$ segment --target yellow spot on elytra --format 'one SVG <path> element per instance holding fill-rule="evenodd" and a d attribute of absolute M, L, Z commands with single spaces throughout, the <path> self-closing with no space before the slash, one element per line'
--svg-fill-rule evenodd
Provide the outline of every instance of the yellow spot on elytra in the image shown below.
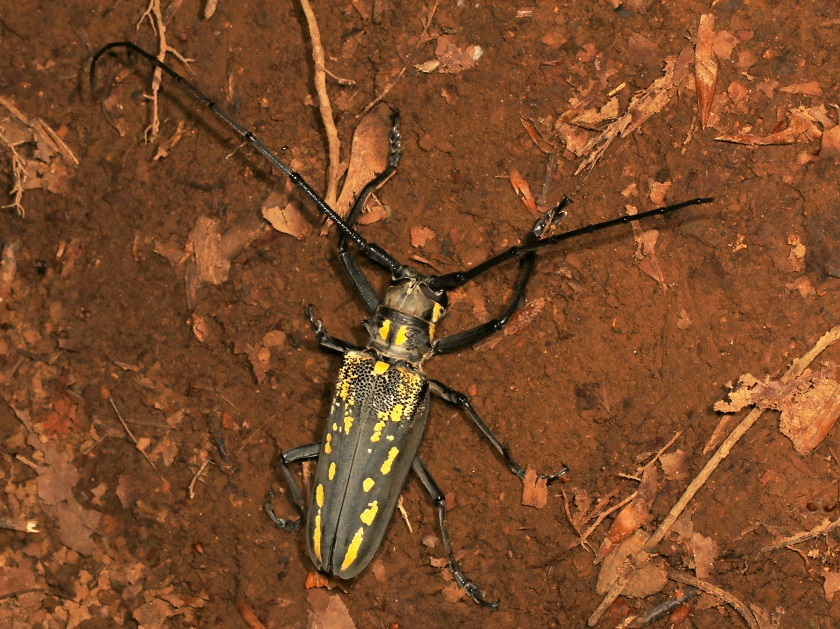
<path fill-rule="evenodd" d="M 406 342 L 407 338 L 407 326 L 400 326 L 394 341 L 397 346 L 401 346 Z"/>
<path fill-rule="evenodd" d="M 331 453 L 331 447 L 330 443 L 332 439 L 332 435 L 331 434 L 327 434 L 326 438 L 326 442 L 324 447 L 324 451 L 327 455 Z"/>
<path fill-rule="evenodd" d="M 381 361 L 377 361 L 374 366 L 373 373 L 376 375 L 380 375 L 386 372 L 389 368 L 389 364 L 385 362 Z"/>
<path fill-rule="evenodd" d="M 360 527 L 354 536 L 349 546 L 341 567 L 341 570 L 346 570 L 355 560 L 362 542 L 364 532 L 363 527 Z"/>
<path fill-rule="evenodd" d="M 350 383 L 347 379 L 341 383 L 339 394 L 342 400 L 346 400 L 349 394 Z"/>
<path fill-rule="evenodd" d="M 363 488 L 365 492 L 369 492 L 372 487 L 374 486 L 375 482 L 372 478 L 366 478 L 363 482 Z"/>
<path fill-rule="evenodd" d="M 387 341 L 388 336 L 390 328 L 390 320 L 386 319 L 380 327 L 379 332 L 380 336 L 383 341 Z"/>
<path fill-rule="evenodd" d="M 316 503 L 319 508 L 323 507 L 324 499 L 324 489 L 322 484 L 319 484 L 316 488 Z"/>
<path fill-rule="evenodd" d="M 320 514 L 317 514 L 315 520 L 315 527 L 313 535 L 313 546 L 316 554 L 319 561 L 321 561 L 321 518 Z"/>
<path fill-rule="evenodd" d="M 369 526 L 371 525 L 378 511 L 378 502 L 376 501 L 371 502 L 373 503 L 369 503 L 369 508 L 364 511 L 360 516 L 361 521 Z"/>
<path fill-rule="evenodd" d="M 391 421 L 397 422 L 400 421 L 401 417 L 403 413 L 404 407 L 402 404 L 395 404 L 391 412 L 390 417 Z"/>
<path fill-rule="evenodd" d="M 331 462 L 328 473 L 328 476 L 329 480 L 333 480 L 335 475 L 336 468 L 336 464 L 335 462 Z"/>
<path fill-rule="evenodd" d="M 351 426 L 352 426 L 353 420 L 354 419 L 350 416 L 348 415 L 344 417 L 344 430 L 347 435 L 349 435 Z"/>
<path fill-rule="evenodd" d="M 380 472 L 384 475 L 386 475 L 390 472 L 393 462 L 397 455 L 399 451 L 396 447 L 392 447 L 389 451 L 388 457 L 385 461 L 380 468 Z"/>
<path fill-rule="evenodd" d="M 332 429 L 333 431 L 337 431 L 338 429 L 337 423 L 334 422 L 332 425 Z"/>
<path fill-rule="evenodd" d="M 385 425 L 385 421 L 383 420 L 374 425 L 374 431 L 370 439 L 371 442 L 379 442 L 381 435 L 381 433 Z"/>
<path fill-rule="evenodd" d="M 395 437 L 392 435 L 386 435 L 386 439 L 389 441 L 393 441 Z"/>

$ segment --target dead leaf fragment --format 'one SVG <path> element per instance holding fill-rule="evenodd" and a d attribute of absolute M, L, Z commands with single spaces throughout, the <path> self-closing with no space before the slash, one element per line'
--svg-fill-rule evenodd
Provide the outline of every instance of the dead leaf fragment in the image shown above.
<path fill-rule="evenodd" d="M 659 462 L 667 479 L 671 481 L 680 480 L 688 477 L 688 455 L 682 450 L 677 450 L 672 453 L 663 453 L 659 458 Z"/>
<path fill-rule="evenodd" d="M 271 351 L 260 342 L 255 345 L 249 353 L 249 359 L 257 382 L 260 383 L 264 380 L 270 368 Z"/>
<path fill-rule="evenodd" d="M 531 214 L 536 218 L 542 214 L 537 209 L 536 203 L 531 193 L 529 185 L 516 168 L 511 168 L 509 172 L 509 178 L 512 186 L 522 202 Z"/>
<path fill-rule="evenodd" d="M 711 575 L 714 563 L 718 556 L 719 552 L 718 544 L 712 538 L 704 536 L 699 533 L 694 532 L 691 539 L 694 562 L 695 573 L 697 578 L 705 580 Z"/>
<path fill-rule="evenodd" d="M 217 286 L 227 280 L 231 262 L 223 256 L 221 246 L 222 239 L 219 221 L 206 216 L 200 216 L 197 220 L 195 225 L 188 238 L 188 246 L 191 246 L 195 259 L 197 277 L 198 283 L 209 283 Z"/>
<path fill-rule="evenodd" d="M 840 156 L 840 125 L 839 125 L 824 131 L 819 156 L 822 158 L 837 160 Z"/>
<path fill-rule="evenodd" d="M 803 374 L 784 383 L 767 377 L 762 382 L 748 373 L 740 377 L 738 387 L 729 394 L 730 402 L 720 401 L 713 406 L 717 412 L 734 413 L 747 406 L 780 411 L 780 431 L 792 441 L 796 451 L 803 455 L 812 452 L 822 441 L 840 417 L 840 384 L 837 380 L 837 366 L 827 361 L 819 371 L 806 370 Z"/>
<path fill-rule="evenodd" d="M 416 248 L 423 247 L 427 242 L 435 237 L 435 233 L 430 229 L 426 227 L 415 227 L 410 227 L 410 237 L 411 245 Z"/>
<path fill-rule="evenodd" d="M 525 506 L 529 506 L 541 509 L 545 507 L 547 503 L 548 492 L 547 487 L 547 479 L 543 478 L 538 478 L 536 471 L 532 468 L 528 466 L 523 481 L 523 488 L 521 504 Z"/>
<path fill-rule="evenodd" d="M 355 629 L 356 626 L 351 617 L 348 609 L 339 596 L 329 594 L 323 590 L 315 589 L 307 591 L 307 601 L 310 606 L 308 629 Z"/>
<path fill-rule="evenodd" d="M 650 508 L 658 492 L 658 476 L 655 465 L 650 465 L 645 469 L 635 498 L 621 510 L 611 526 L 595 557 L 595 563 L 599 563 L 615 548 L 640 528 L 648 519 L 650 515 Z"/>
<path fill-rule="evenodd" d="M 446 73 L 455 74 L 474 67 L 483 54 L 482 47 L 475 45 L 469 45 L 461 49 L 456 45 L 454 37 L 447 35 L 443 35 L 437 38 L 437 44 L 435 54 L 440 63 L 438 70 L 441 73 Z"/>
<path fill-rule="evenodd" d="M 824 585 L 824 590 L 826 598 L 830 603 L 833 600 L 835 593 L 840 590 L 840 573 L 836 572 L 826 572 L 821 575 L 825 578 Z"/>
<path fill-rule="evenodd" d="M 311 226 L 294 202 L 289 202 L 284 194 L 272 192 L 263 203 L 261 210 L 263 216 L 275 230 L 301 240 L 311 232 Z"/>
<path fill-rule="evenodd" d="M 701 127 L 705 128 L 712 106 L 717 78 L 718 68 L 718 63 L 714 48 L 715 39 L 714 26 L 715 20 L 713 14 L 702 14 L 700 19 L 695 47 L 695 82 L 697 93 L 699 114 Z"/>
<path fill-rule="evenodd" d="M 642 550 L 649 537 L 643 530 L 637 530 L 605 558 L 599 572 L 595 590 L 599 596 L 605 595 L 619 578 L 624 578 L 625 582 L 623 594 L 630 597 L 639 598 L 644 598 L 662 590 L 666 584 L 668 579 L 664 566 L 664 561 L 660 559 L 653 560 L 653 556 Z M 635 556 L 635 563 L 630 563 Z"/>
<path fill-rule="evenodd" d="M 391 126 L 391 109 L 382 103 L 370 110 L 358 124 L 353 134 L 349 163 L 343 186 L 334 208 L 343 219 L 347 217 L 356 198 L 366 185 L 386 169 L 388 157 L 390 152 L 389 141 Z M 327 231 L 332 222 L 328 221 L 322 231 L 322 235 Z"/>
<path fill-rule="evenodd" d="M 791 94 L 795 94 L 820 97 L 824 93 L 818 81 L 811 81 L 805 83 L 795 84 L 780 88 L 779 91 Z"/>
<path fill-rule="evenodd" d="M 526 303 L 526 305 L 516 311 L 507 325 L 503 327 L 501 333 L 495 334 L 485 341 L 476 346 L 476 349 L 481 351 L 492 349 L 505 338 L 519 333 L 531 324 L 538 316 L 543 309 L 547 301 L 545 298 L 539 298 Z"/>
<path fill-rule="evenodd" d="M 821 133 L 810 116 L 803 112 L 795 110 L 791 112 L 791 119 L 788 127 L 780 131 L 764 136 L 746 133 L 719 135 L 714 140 L 756 146 L 792 144 L 802 138 L 809 139 L 820 137 Z"/>

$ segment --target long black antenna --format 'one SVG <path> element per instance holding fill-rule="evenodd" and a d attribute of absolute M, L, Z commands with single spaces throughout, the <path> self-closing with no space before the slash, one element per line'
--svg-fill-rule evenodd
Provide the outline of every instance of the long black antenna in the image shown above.
<path fill-rule="evenodd" d="M 92 96 L 96 94 L 96 65 L 102 56 L 113 49 L 124 48 L 139 54 L 151 64 L 167 73 L 171 77 L 195 99 L 206 107 L 254 148 L 279 170 L 314 203 L 319 210 L 323 213 L 374 262 L 391 270 L 392 274 L 398 274 L 403 267 L 397 260 L 382 248 L 369 242 L 347 224 L 320 196 L 305 180 L 302 176 L 283 161 L 254 134 L 237 121 L 221 107 L 175 70 L 132 42 L 122 41 L 107 44 L 93 56 L 90 68 L 90 87 Z"/>

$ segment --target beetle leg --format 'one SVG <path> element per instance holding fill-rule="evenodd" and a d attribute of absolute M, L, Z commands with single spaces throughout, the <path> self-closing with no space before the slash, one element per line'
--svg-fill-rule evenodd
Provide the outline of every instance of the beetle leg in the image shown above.
<path fill-rule="evenodd" d="M 320 319 L 315 319 L 313 312 L 313 305 L 309 304 L 304 309 L 305 314 L 315 335 L 316 341 L 322 346 L 342 354 L 348 351 L 362 349 L 354 345 L 332 336 L 326 332 L 323 323 Z"/>
<path fill-rule="evenodd" d="M 481 432 L 501 455 L 512 472 L 522 480 L 525 476 L 525 469 L 513 460 L 507 448 L 503 445 L 479 416 L 472 406 L 467 396 L 463 393 L 459 392 L 436 380 L 430 380 L 430 388 L 431 392 L 446 401 L 465 410 Z M 551 474 L 537 474 L 538 478 L 547 480 L 549 485 L 569 472 L 565 465 L 560 472 Z"/>
<path fill-rule="evenodd" d="M 450 353 L 473 345 L 499 331 L 507 324 L 516 310 L 525 292 L 536 262 L 536 256 L 535 252 L 528 252 L 522 258 L 518 278 L 515 283 L 513 293 L 502 314 L 498 317 L 472 328 L 450 336 L 439 339 L 435 342 L 434 353 L 439 354 Z M 542 217 L 536 221 L 531 231 L 523 238 L 522 245 L 529 245 L 539 241 L 540 237 L 546 228 L 552 225 L 566 214 L 564 208 L 572 202 L 565 197 L 559 204 L 550 210 Z"/>
<path fill-rule="evenodd" d="M 418 456 L 414 457 L 412 468 L 431 497 L 437 508 L 442 539 L 445 551 L 448 557 L 450 569 L 456 581 L 476 603 L 494 610 L 498 610 L 500 603 L 487 601 L 484 597 L 482 592 L 476 584 L 466 578 L 453 552 L 446 522 L 445 496 L 440 489 Z"/>
<path fill-rule="evenodd" d="M 264 503 L 264 510 L 273 523 L 279 528 L 289 531 L 299 530 L 303 524 L 306 514 L 306 507 L 300 490 L 289 466 L 290 463 L 317 458 L 319 454 L 321 443 L 314 443 L 285 451 L 279 456 L 278 463 L 294 501 L 302 516 L 294 520 L 289 520 L 278 517 L 272 510 L 270 499 Z"/>

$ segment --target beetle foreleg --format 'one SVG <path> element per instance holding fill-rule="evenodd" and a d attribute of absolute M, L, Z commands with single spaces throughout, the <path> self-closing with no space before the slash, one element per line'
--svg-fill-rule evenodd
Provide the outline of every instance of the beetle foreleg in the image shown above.
<path fill-rule="evenodd" d="M 512 472 L 522 480 L 525 476 L 525 469 L 513 460 L 507 448 L 503 445 L 479 416 L 472 406 L 467 396 L 463 393 L 459 392 L 436 380 L 430 380 L 430 388 L 431 392 L 446 401 L 465 410 L 481 432 L 501 455 Z M 537 474 L 538 478 L 547 480 L 549 485 L 569 472 L 565 465 L 560 472 L 551 474 Z"/>
<path fill-rule="evenodd" d="M 500 603 L 487 601 L 484 597 L 482 592 L 476 584 L 466 578 L 453 552 L 446 522 L 445 496 L 429 473 L 419 457 L 415 456 L 411 467 L 429 494 L 437 507 L 442 540 L 449 562 L 449 567 L 456 581 L 476 603 L 494 610 L 498 610 Z"/>
<path fill-rule="evenodd" d="M 264 510 L 273 523 L 279 528 L 289 531 L 295 531 L 300 529 L 305 519 L 306 511 L 306 505 L 296 481 L 289 467 L 290 463 L 318 458 L 321 443 L 315 443 L 284 451 L 279 457 L 278 464 L 284 476 L 293 500 L 302 516 L 294 520 L 288 520 L 277 516 L 273 511 L 270 499 L 264 503 Z"/>

